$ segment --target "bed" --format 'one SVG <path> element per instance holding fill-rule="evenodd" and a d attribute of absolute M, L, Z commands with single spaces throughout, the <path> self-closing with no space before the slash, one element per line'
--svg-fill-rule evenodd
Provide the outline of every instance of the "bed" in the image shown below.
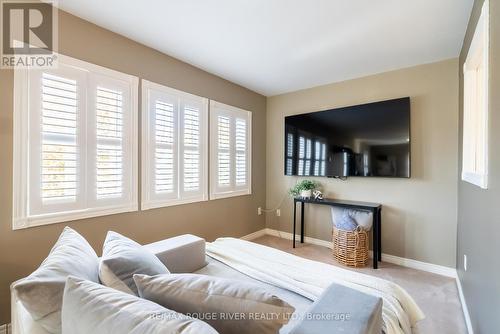
<path fill-rule="evenodd" d="M 189 272 L 247 281 L 260 285 L 287 302 L 294 307 L 295 311 L 289 323 L 282 327 L 280 331 L 281 334 L 314 334 L 325 333 L 325 327 L 330 334 L 342 333 L 359 334 L 381 334 L 382 322 L 382 304 L 381 299 L 335 284 L 331 285 L 319 299 L 314 301 L 290 290 L 260 281 L 245 274 L 210 256 L 205 254 L 205 244 L 203 238 L 203 247 L 200 246 L 199 238 L 193 236 L 187 237 L 183 236 L 181 240 L 177 239 L 170 242 L 166 240 L 145 246 L 155 253 L 165 263 L 170 263 L 169 268 L 173 272 Z M 12 317 L 12 334 L 49 334 L 31 316 L 18 299 L 13 289 L 11 289 Z M 321 315 L 323 314 L 336 315 L 347 314 L 351 316 L 348 320 L 335 318 L 321 319 L 315 319 L 310 315 Z M 190 246 L 193 241 L 196 241 L 194 247 Z"/>

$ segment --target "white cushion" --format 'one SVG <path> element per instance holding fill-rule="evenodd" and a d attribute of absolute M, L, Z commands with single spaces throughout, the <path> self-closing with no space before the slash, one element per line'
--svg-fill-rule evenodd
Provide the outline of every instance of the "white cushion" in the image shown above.
<path fill-rule="evenodd" d="M 102 256 L 99 268 L 99 277 L 102 283 L 107 286 L 118 290 L 124 292 L 137 295 L 137 289 L 133 279 L 133 274 L 144 274 L 148 275 L 165 274 L 170 273 L 165 266 L 155 255 L 136 242 L 115 232 L 108 232 L 104 243 Z"/>
<path fill-rule="evenodd" d="M 212 327 L 203 321 L 191 318 L 167 309 L 157 304 L 92 282 L 70 277 L 67 281 L 65 290 L 62 313 L 62 325 L 63 333 L 80 334 L 168 334 L 174 333 L 191 334 L 213 334 L 217 333 Z"/>
<path fill-rule="evenodd" d="M 189 234 L 179 236 L 166 239 L 143 246 L 154 254 L 159 258 L 161 262 L 165 264 L 170 272 L 177 273 L 190 273 L 200 269 L 206 265 L 205 254 L 205 240 L 199 237 Z"/>
<path fill-rule="evenodd" d="M 61 333 L 61 317 L 60 313 L 62 304 L 63 294 L 66 278 L 71 275 L 91 281 L 98 282 L 98 258 L 94 250 L 82 236 L 69 227 L 65 227 L 59 238 L 47 257 L 42 263 L 39 268 L 26 278 L 15 283 L 13 287 L 17 296 L 31 316 L 36 321 L 50 333 Z"/>
<path fill-rule="evenodd" d="M 229 333 L 250 334 L 259 333 L 266 334 L 277 333 L 282 326 L 287 323 L 294 310 L 289 304 L 257 285 L 242 281 L 195 274 L 170 274 L 153 276 L 134 275 L 134 279 L 137 285 L 140 296 L 159 304 L 169 309 L 204 320 L 212 326 L 220 333 Z M 211 317 L 206 317 L 207 313 Z"/>

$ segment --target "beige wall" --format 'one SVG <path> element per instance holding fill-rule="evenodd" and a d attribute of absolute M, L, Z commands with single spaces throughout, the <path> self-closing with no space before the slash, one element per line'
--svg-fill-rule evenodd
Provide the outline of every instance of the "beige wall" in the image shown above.
<path fill-rule="evenodd" d="M 59 21 L 59 42 L 61 53 L 195 94 L 252 111 L 253 115 L 253 177 L 253 195 L 145 211 L 114 215 L 15 231 L 11 227 L 12 205 L 12 95 L 13 75 L 12 71 L 0 70 L 0 266 L 0 324 L 8 322 L 10 317 L 9 300 L 9 283 L 32 272 L 48 253 L 63 227 L 69 225 L 83 234 L 99 254 L 106 231 L 113 230 L 132 237 L 140 243 L 150 242 L 183 233 L 194 233 L 210 240 L 223 235 L 241 236 L 263 228 L 265 224 L 264 217 L 256 215 L 258 206 L 265 206 L 265 118 L 266 98 L 260 95 L 182 62 L 68 14 L 61 13 Z"/>
<path fill-rule="evenodd" d="M 267 105 L 267 174 L 266 193 L 267 207 L 274 207 L 279 204 L 288 189 L 297 181 L 297 177 L 285 177 L 283 171 L 283 134 L 284 116 L 406 96 L 411 96 L 412 175 L 411 179 L 367 178 L 349 178 L 345 181 L 323 178 L 317 178 L 325 188 L 326 196 L 344 199 L 378 202 L 383 204 L 382 216 L 383 230 L 383 252 L 389 254 L 451 267 L 455 267 L 457 211 L 457 149 L 458 113 L 458 59 L 444 61 L 323 86 L 268 98 Z M 306 206 L 306 235 L 325 240 L 331 240 L 331 224 L 329 209 L 321 206 Z M 292 232 L 292 200 L 286 196 L 279 217 L 271 213 L 267 214 L 267 227 Z"/>

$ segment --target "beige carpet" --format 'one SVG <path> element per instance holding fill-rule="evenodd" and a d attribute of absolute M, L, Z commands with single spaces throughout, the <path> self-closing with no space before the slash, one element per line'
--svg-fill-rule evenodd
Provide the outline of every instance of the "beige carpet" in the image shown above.
<path fill-rule="evenodd" d="M 377 270 L 371 268 L 371 264 L 364 268 L 354 270 L 389 280 L 401 285 L 415 300 L 427 317 L 418 323 L 415 334 L 466 334 L 467 332 L 455 279 L 426 272 L 403 267 L 387 263 L 380 263 Z M 297 243 L 297 247 L 293 250 L 291 241 L 271 236 L 264 236 L 252 241 L 275 248 L 306 258 L 334 265 L 338 265 L 333 258 L 329 248 L 314 245 Z"/>

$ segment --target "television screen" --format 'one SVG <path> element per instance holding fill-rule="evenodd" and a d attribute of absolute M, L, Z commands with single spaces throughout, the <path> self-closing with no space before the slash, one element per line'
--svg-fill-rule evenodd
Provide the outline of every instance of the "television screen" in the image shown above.
<path fill-rule="evenodd" d="M 284 163 L 285 175 L 340 177 L 358 176 L 369 177 L 399 177 L 406 178 L 410 177 L 410 97 L 333 109 L 285 117 L 285 140 Z"/>

